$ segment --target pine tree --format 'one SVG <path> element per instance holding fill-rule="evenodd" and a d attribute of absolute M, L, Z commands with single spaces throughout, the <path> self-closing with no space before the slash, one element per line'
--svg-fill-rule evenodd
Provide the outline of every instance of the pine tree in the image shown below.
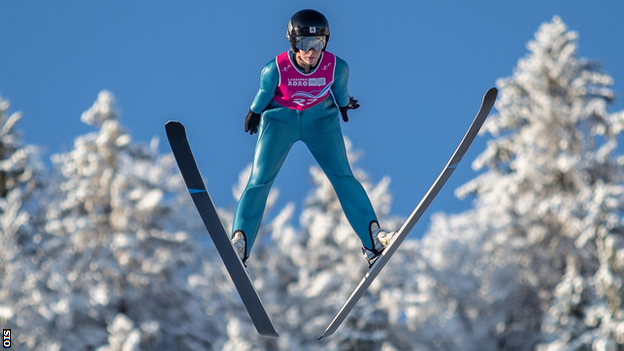
<path fill-rule="evenodd" d="M 19 325 L 18 304 L 23 294 L 24 283 L 32 269 L 30 258 L 32 251 L 33 238 L 35 238 L 36 232 L 32 224 L 33 218 L 32 212 L 36 212 L 37 205 L 33 197 L 41 185 L 40 175 L 44 168 L 39 160 L 40 153 L 38 148 L 32 145 L 24 145 L 21 134 L 16 128 L 22 117 L 22 113 L 15 113 L 9 114 L 9 102 L 0 97 L 0 325 Z"/>
<path fill-rule="evenodd" d="M 624 341 L 624 330 L 618 328 L 624 321 L 622 278 L 624 261 L 616 254 L 624 252 L 622 225 L 624 158 L 613 154 L 617 148 L 617 139 L 624 126 L 624 112 L 607 113 L 607 106 L 616 96 L 610 88 L 613 79 L 603 72 L 599 62 L 577 58 L 577 32 L 569 31 L 558 16 L 550 22 L 543 25 L 528 46 L 530 54 L 520 61 L 514 75 L 497 83 L 501 88 L 500 112 L 485 128 L 494 135 L 503 135 L 494 141 L 476 163 L 477 168 L 486 167 L 490 170 L 486 175 L 467 186 L 465 190 L 483 194 L 487 192 L 496 193 L 494 182 L 509 182 L 502 190 L 509 202 L 505 202 L 505 214 L 510 217 L 511 240 L 517 239 L 520 244 L 515 247 L 516 263 L 522 266 L 522 279 L 537 292 L 547 321 L 545 330 L 556 339 L 547 350 L 592 349 L 596 350 L 609 349 Z"/>
<path fill-rule="evenodd" d="M 624 127 L 624 113 L 608 113 L 606 107 L 615 97 L 611 89 L 612 79 L 602 71 L 599 63 L 577 58 L 577 33 L 568 30 L 559 17 L 554 17 L 552 21 L 541 26 L 528 46 L 529 54 L 519 62 L 512 76 L 498 81 L 500 96 L 496 106 L 499 113 L 490 117 L 483 129 L 494 137 L 472 167 L 484 173 L 458 190 L 459 197 L 475 196 L 475 208 L 457 216 L 437 216 L 423 243 L 422 283 L 417 290 L 424 303 L 416 305 L 421 314 L 412 321 L 425 329 L 425 349 L 448 349 L 453 346 L 471 350 L 531 350 L 539 345 L 539 350 L 616 350 L 615 345 L 621 345 L 622 305 L 622 203 L 623 157 L 615 155 L 618 136 Z"/>
<path fill-rule="evenodd" d="M 194 295 L 190 278 L 199 263 L 193 241 L 175 219 L 183 186 L 171 155 L 159 156 L 157 149 L 158 143 L 154 139 L 149 146 L 132 142 L 131 135 L 121 127 L 112 94 L 104 90 L 90 109 L 82 114 L 81 120 L 98 130 L 76 138 L 73 150 L 52 156 L 56 174 L 51 179 L 51 199 L 46 209 L 47 220 L 36 254 L 37 271 L 29 283 L 29 298 L 22 301 L 21 313 L 30 329 L 22 331 L 20 338 L 27 347 L 36 350 L 98 350 L 102 351 L 151 349 L 210 350 L 214 347 L 210 334 L 218 334 L 219 328 L 205 312 L 205 303 Z"/>
<path fill-rule="evenodd" d="M 624 224 L 622 213 L 624 206 L 624 156 L 616 154 L 619 136 L 624 128 L 624 111 L 609 113 L 606 106 L 615 100 L 615 93 L 610 89 L 614 80 L 602 71 L 600 63 L 576 58 L 577 46 L 577 34 L 568 30 L 560 18 L 556 17 L 552 23 L 543 25 L 533 45 L 533 51 L 554 69 L 548 89 L 543 89 L 554 102 L 549 112 L 555 116 L 558 126 L 556 135 L 561 135 L 553 160 L 560 165 L 553 172 L 562 196 L 546 203 L 553 211 L 558 210 L 560 235 L 565 237 L 565 246 L 559 245 L 556 255 L 563 263 L 564 273 L 554 290 L 554 299 L 546 311 L 545 329 L 548 334 L 549 343 L 542 345 L 537 349 L 546 351 L 565 350 L 589 350 L 602 351 L 624 349 Z M 572 131 L 565 135 L 561 129 Z"/>

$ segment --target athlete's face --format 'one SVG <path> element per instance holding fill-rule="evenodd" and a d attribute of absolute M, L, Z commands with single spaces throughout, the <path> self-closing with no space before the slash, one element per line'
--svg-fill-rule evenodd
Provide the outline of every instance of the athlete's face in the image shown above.
<path fill-rule="evenodd" d="M 318 51 L 314 49 L 310 49 L 310 50 L 304 52 L 303 50 L 299 50 L 297 53 L 300 60 L 307 65 L 311 66 L 315 66 L 318 62 L 320 58 L 321 54 L 321 51 Z"/>

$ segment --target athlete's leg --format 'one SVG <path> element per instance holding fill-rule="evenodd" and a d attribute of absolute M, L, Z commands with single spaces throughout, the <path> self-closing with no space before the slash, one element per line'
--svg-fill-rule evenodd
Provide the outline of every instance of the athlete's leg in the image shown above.
<path fill-rule="evenodd" d="M 304 113 L 302 120 L 302 138 L 320 166 L 334 187 L 342 207 L 349 222 L 366 248 L 371 249 L 373 245 L 369 227 L 372 221 L 378 221 L 369 198 L 360 182 L 354 176 L 348 162 L 345 146 L 337 111 L 334 112 L 320 117 L 313 117 Z"/>
<path fill-rule="evenodd" d="M 247 249 L 245 257 L 248 257 L 258 232 L 266 205 L 267 198 L 273 183 L 291 147 L 299 139 L 299 121 L 294 111 L 283 108 L 281 109 L 267 111 L 263 114 L 259 129 L 250 178 L 237 206 L 233 223 L 233 233 L 239 230 L 243 231 L 246 237 Z"/>

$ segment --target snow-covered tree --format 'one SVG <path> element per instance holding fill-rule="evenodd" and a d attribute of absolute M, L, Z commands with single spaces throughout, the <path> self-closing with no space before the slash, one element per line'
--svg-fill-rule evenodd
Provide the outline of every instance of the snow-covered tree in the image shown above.
<path fill-rule="evenodd" d="M 610 88 L 613 80 L 602 71 L 599 63 L 577 57 L 577 33 L 568 30 L 559 17 L 554 17 L 552 21 L 541 26 L 528 46 L 529 54 L 519 62 L 512 76 L 498 81 L 500 96 L 496 106 L 499 113 L 490 117 L 483 128 L 494 137 L 472 167 L 484 173 L 458 190 L 459 197 L 475 195 L 475 208 L 455 216 L 437 216 L 422 243 L 422 270 L 417 273 L 421 282 L 414 294 L 415 317 L 408 316 L 408 325 L 414 322 L 424 333 L 414 339 L 426 349 L 500 350 L 621 350 L 624 330 L 622 300 L 624 293 L 622 286 L 624 250 L 622 212 L 623 204 L 624 157 L 616 155 L 617 139 L 624 126 L 624 113 L 609 113 L 606 106 L 616 97 Z"/>
<path fill-rule="evenodd" d="M 51 180 L 51 199 L 47 205 L 45 230 L 36 237 L 37 253 L 33 259 L 38 269 L 30 275 L 25 287 L 29 293 L 18 302 L 17 324 L 21 329 L 16 342 L 34 350 L 151 350 L 155 349 L 210 350 L 215 347 L 211 338 L 219 328 L 205 312 L 203 302 L 194 295 L 188 277 L 198 266 L 195 244 L 176 219 L 176 210 L 180 205 L 178 198 L 184 194 L 181 179 L 170 154 L 164 156 L 158 155 L 156 139 L 149 146 L 133 143 L 129 133 L 121 127 L 112 94 L 103 90 L 91 108 L 82 114 L 81 120 L 98 130 L 77 138 L 72 151 L 52 156 L 56 173 Z"/>
<path fill-rule="evenodd" d="M 22 117 L 21 113 L 15 113 L 9 114 L 9 102 L 0 97 L 0 324 L 9 325 L 13 323 L 17 311 L 13 307 L 14 302 L 20 297 L 25 274 L 30 270 L 29 256 L 32 249 L 32 240 L 34 232 L 28 207 L 32 212 L 37 205 L 32 203 L 34 193 L 40 185 L 41 181 L 38 176 L 42 172 L 43 167 L 39 160 L 39 149 L 32 145 L 24 145 L 21 135 L 17 128 L 18 123 Z"/>
<path fill-rule="evenodd" d="M 521 61 L 514 76 L 500 83 L 507 93 L 501 103 L 500 125 L 492 124 L 491 131 L 498 132 L 510 127 L 512 119 L 527 125 L 520 134 L 532 134 L 534 138 L 534 165 L 517 168 L 538 176 L 532 180 L 543 182 L 540 189 L 539 210 L 534 214 L 544 216 L 548 221 L 537 228 L 537 237 L 529 241 L 531 250 L 537 250 L 537 258 L 555 263 L 558 281 L 554 291 L 554 300 L 546 311 L 548 315 L 544 329 L 554 341 L 539 348 L 543 350 L 615 350 L 624 348 L 624 289 L 621 284 L 624 277 L 624 225 L 622 214 L 624 207 L 624 157 L 617 154 L 618 138 L 624 128 L 624 111 L 609 114 L 607 107 L 615 98 L 612 78 L 602 71 L 599 63 L 577 58 L 577 33 L 568 30 L 559 18 L 555 17 L 552 22 L 542 26 L 535 39 L 528 45 L 533 55 Z M 550 286 L 551 280 L 542 278 L 547 274 L 533 267 L 534 277 Z M 520 110 L 523 105 L 532 105 L 533 113 Z M 527 152 L 528 157 L 517 163 L 528 163 L 531 153 Z M 538 156 L 549 156 L 546 160 Z"/>

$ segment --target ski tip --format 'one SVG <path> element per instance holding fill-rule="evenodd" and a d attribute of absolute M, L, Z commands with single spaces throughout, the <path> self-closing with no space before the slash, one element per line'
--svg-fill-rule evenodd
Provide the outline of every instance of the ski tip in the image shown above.
<path fill-rule="evenodd" d="M 185 129 L 183 125 L 178 121 L 171 120 L 167 122 L 166 121 L 165 128 L 168 134 L 171 133 L 185 133 Z"/>
<path fill-rule="evenodd" d="M 484 96 L 484 100 L 489 99 L 496 99 L 496 98 L 498 94 L 498 89 L 495 87 L 493 87 L 488 90 L 487 91 Z"/>
<path fill-rule="evenodd" d="M 171 120 L 170 120 L 165 123 L 166 128 L 177 127 L 182 126 L 182 125 L 179 121 Z"/>

